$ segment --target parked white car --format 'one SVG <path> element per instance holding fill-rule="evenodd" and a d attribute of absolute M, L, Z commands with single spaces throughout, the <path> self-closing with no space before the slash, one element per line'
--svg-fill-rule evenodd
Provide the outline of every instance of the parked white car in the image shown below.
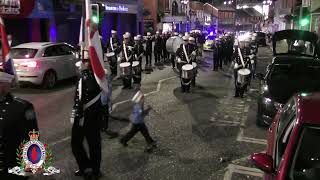
<path fill-rule="evenodd" d="M 53 88 L 58 80 L 70 78 L 76 76 L 77 70 L 75 64 L 77 61 L 77 53 L 74 47 L 68 44 L 64 43 L 40 42 L 32 42 L 30 43 L 25 43 L 11 48 L 11 56 L 13 60 L 17 73 L 19 82 L 27 82 L 38 85 L 41 85 L 45 88 Z"/>

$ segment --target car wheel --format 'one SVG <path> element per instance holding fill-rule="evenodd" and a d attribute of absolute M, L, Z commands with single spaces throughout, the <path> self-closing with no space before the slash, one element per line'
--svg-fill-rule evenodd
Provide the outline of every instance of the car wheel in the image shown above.
<path fill-rule="evenodd" d="M 56 73 L 52 70 L 50 70 L 46 72 L 43 79 L 42 87 L 46 89 L 51 89 L 55 86 L 57 78 L 56 77 Z"/>
<path fill-rule="evenodd" d="M 258 103 L 256 118 L 256 125 L 259 127 L 264 127 L 265 125 L 265 123 L 263 121 L 263 117 L 260 106 Z"/>

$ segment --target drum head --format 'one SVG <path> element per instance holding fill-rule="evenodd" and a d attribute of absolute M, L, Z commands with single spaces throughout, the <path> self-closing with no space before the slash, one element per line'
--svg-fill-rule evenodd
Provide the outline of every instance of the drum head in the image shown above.
<path fill-rule="evenodd" d="M 237 71 L 239 72 L 238 73 L 242 75 L 248 75 L 252 72 L 248 69 L 241 69 Z"/>
<path fill-rule="evenodd" d="M 110 53 L 106 53 L 106 55 L 107 57 L 111 57 L 115 55 L 115 53 L 113 52 L 108 52 Z"/>
<path fill-rule="evenodd" d="M 184 70 L 192 70 L 193 69 L 193 65 L 189 64 L 185 64 L 187 65 L 183 65 L 182 68 Z"/>
<path fill-rule="evenodd" d="M 120 65 L 118 66 L 123 67 L 129 67 L 130 65 L 130 63 L 128 62 L 123 62 L 125 63 L 120 63 Z"/>
<path fill-rule="evenodd" d="M 193 62 L 192 63 L 193 67 L 196 68 L 197 67 L 197 63 Z"/>
<path fill-rule="evenodd" d="M 132 64 L 133 68 L 134 67 L 139 65 L 139 61 L 133 61 Z"/>

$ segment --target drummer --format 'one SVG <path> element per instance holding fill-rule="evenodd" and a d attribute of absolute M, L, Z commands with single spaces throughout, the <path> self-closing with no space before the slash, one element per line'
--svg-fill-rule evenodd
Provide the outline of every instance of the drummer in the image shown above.
<path fill-rule="evenodd" d="M 106 48 L 107 48 L 109 53 L 111 52 L 115 52 L 116 49 L 120 46 L 120 42 L 118 38 L 117 37 L 117 31 L 113 30 L 111 32 L 112 36 L 110 38 Z M 113 76 L 117 76 L 117 59 L 115 55 L 111 57 L 110 56 L 109 65 L 110 63 L 111 75 Z"/>
<path fill-rule="evenodd" d="M 140 86 L 141 82 L 141 78 L 142 62 L 142 58 L 144 54 L 144 48 L 141 41 L 141 37 L 137 36 L 135 37 L 134 38 L 135 43 L 134 50 L 134 54 L 135 60 L 139 62 L 140 70 L 138 74 L 134 74 L 133 76 L 133 80 L 135 84 L 139 84 Z"/>
<path fill-rule="evenodd" d="M 187 51 L 188 55 L 190 58 L 190 63 L 188 64 L 192 64 L 192 62 L 196 63 L 196 58 L 198 50 L 198 48 L 195 42 L 195 38 L 193 37 L 189 37 L 188 40 L 189 41 L 187 47 Z M 191 83 L 192 86 L 195 87 L 196 78 L 196 74 L 195 73 Z"/>
<path fill-rule="evenodd" d="M 129 45 L 129 36 L 128 34 L 124 34 L 123 37 L 124 40 L 122 45 L 116 50 L 116 54 L 118 54 L 121 52 L 122 52 L 122 56 L 119 60 L 121 61 L 121 63 L 129 62 L 131 65 L 131 66 L 128 66 L 131 68 L 132 64 L 134 52 L 133 49 L 133 47 Z M 132 74 L 130 73 L 131 74 L 123 75 L 122 79 L 123 81 L 123 89 L 132 89 L 132 85 L 131 87 L 132 81 Z"/>
<path fill-rule="evenodd" d="M 176 53 L 178 58 L 177 62 L 178 64 L 178 68 L 180 73 L 181 83 L 181 90 L 183 93 L 188 92 L 186 93 L 190 92 L 190 87 L 191 79 L 186 79 L 182 78 L 182 66 L 186 64 L 192 64 L 192 62 L 189 58 L 187 50 L 188 42 L 188 38 L 187 36 L 183 36 L 184 43 L 182 44 L 181 44 Z"/>

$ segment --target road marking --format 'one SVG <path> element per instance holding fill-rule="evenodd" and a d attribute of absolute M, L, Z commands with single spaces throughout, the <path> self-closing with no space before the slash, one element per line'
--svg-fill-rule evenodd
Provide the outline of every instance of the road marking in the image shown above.
<path fill-rule="evenodd" d="M 244 115 L 242 117 L 240 125 L 240 129 L 237 137 L 237 141 L 241 142 L 245 142 L 258 144 L 265 145 L 267 144 L 267 141 L 265 139 L 261 139 L 246 137 L 244 135 L 244 129 L 246 122 L 248 118 L 248 113 L 249 107 L 247 104 L 244 110 Z"/>
<path fill-rule="evenodd" d="M 263 178 L 263 172 L 261 170 L 254 168 L 253 168 L 242 166 L 231 164 L 229 164 L 227 168 L 227 170 L 224 176 L 223 180 L 230 180 L 232 179 L 232 175 L 235 173 L 246 175 L 255 176 L 255 177 L 259 177 Z"/>
<path fill-rule="evenodd" d="M 178 76 L 173 76 L 171 77 L 159 80 L 157 86 L 156 90 L 153 91 L 145 94 L 143 95 L 148 96 L 154 94 L 160 91 L 162 82 L 176 78 Z M 71 136 L 68 136 L 64 138 L 59 140 L 49 144 L 51 144 L 51 146 L 53 146 L 57 144 L 61 143 L 70 139 L 71 139 Z M 120 105 L 131 101 L 131 99 L 126 99 L 128 100 L 121 101 L 116 103 L 112 105 L 112 109 L 114 110 L 116 108 Z"/>
<path fill-rule="evenodd" d="M 70 139 L 71 139 L 71 136 L 67 136 L 69 137 L 66 137 L 57 141 L 54 142 L 49 145 L 53 146 L 57 144 L 61 143 Z"/>

